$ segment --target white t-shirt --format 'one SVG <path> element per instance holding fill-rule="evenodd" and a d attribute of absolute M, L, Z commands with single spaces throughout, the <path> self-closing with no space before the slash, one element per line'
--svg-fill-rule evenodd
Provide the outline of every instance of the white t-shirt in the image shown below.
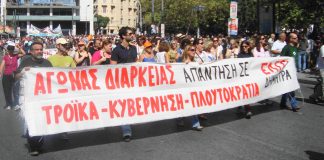
<path fill-rule="evenodd" d="M 216 58 L 213 54 L 205 52 L 206 51 L 202 51 L 201 55 L 200 53 L 199 56 L 196 54 L 195 53 L 195 58 L 194 58 L 196 62 L 200 62 L 198 63 L 202 62 L 202 59 L 204 63 L 209 62 L 210 62 L 216 61 Z"/>
<path fill-rule="evenodd" d="M 252 51 L 252 52 L 255 58 L 256 57 L 270 57 L 269 51 L 265 51 L 264 48 L 260 48 L 260 52 L 258 52 L 256 46 Z"/>
<path fill-rule="evenodd" d="M 284 47 L 286 44 L 285 40 L 284 42 L 283 42 L 279 40 L 276 40 L 273 44 L 271 50 L 271 51 L 275 50 L 279 50 L 281 52 Z M 274 57 L 280 56 L 280 54 L 272 54 L 273 58 Z"/>
<path fill-rule="evenodd" d="M 157 63 L 166 63 L 165 56 L 166 52 L 159 52 L 157 54 L 156 52 L 156 57 L 157 59 L 156 58 Z"/>
<path fill-rule="evenodd" d="M 320 69 L 324 69 L 324 45 L 322 45 L 320 49 L 319 57 L 318 58 L 317 62 L 318 66 L 316 66 Z"/>

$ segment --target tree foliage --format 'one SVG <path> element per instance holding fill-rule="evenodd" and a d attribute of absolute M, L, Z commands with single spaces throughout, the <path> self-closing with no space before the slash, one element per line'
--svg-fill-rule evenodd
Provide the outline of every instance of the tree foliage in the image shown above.
<path fill-rule="evenodd" d="M 151 10 L 152 0 L 141 0 L 144 13 L 144 24 L 149 25 L 154 24 L 158 25 L 165 22 L 167 32 L 170 33 L 186 32 L 195 33 L 197 27 L 200 27 L 202 33 L 227 33 L 227 23 L 229 16 L 229 10 L 230 0 L 164 0 L 164 11 L 162 14 L 161 3 L 162 0 L 155 0 L 155 9 L 154 16 Z M 307 27 L 310 24 L 317 24 L 324 28 L 324 19 L 323 0 L 245 0 L 238 0 L 239 31 L 243 32 L 247 31 L 254 32 L 258 30 L 257 1 L 262 6 L 266 5 L 271 6 L 275 5 L 275 19 L 282 27 L 298 29 Z M 204 6 L 204 10 L 200 11 L 194 10 L 194 7 L 199 5 Z M 152 14 L 154 18 L 154 22 L 152 18 Z"/>
<path fill-rule="evenodd" d="M 98 28 L 102 28 L 100 27 L 106 28 L 106 27 L 110 20 L 108 17 L 104 17 L 100 15 L 97 15 L 97 18 Z"/>

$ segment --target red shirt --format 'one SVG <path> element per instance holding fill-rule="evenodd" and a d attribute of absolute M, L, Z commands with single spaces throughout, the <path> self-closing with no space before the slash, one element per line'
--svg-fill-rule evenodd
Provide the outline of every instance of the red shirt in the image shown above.
<path fill-rule="evenodd" d="M 4 56 L 3 59 L 5 63 L 4 74 L 5 75 L 11 75 L 17 70 L 18 64 L 18 54 L 14 55 L 8 55 L 8 54 Z"/>

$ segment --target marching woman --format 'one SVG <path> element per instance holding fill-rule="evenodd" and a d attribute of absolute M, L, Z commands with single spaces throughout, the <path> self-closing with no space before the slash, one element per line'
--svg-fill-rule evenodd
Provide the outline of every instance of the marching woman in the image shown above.
<path fill-rule="evenodd" d="M 171 46 L 169 52 L 166 53 L 165 56 L 166 63 L 175 63 L 178 58 L 179 58 L 179 54 L 177 52 L 177 42 L 175 41 L 171 41 Z"/>
<path fill-rule="evenodd" d="M 246 41 L 241 42 L 240 51 L 237 57 L 238 58 L 248 58 L 253 57 L 253 52 L 252 54 L 251 49 L 250 42 Z M 252 115 L 251 109 L 250 105 L 244 105 L 245 117 L 248 119 L 250 119 Z M 239 109 L 241 108 L 240 106 Z"/>
<path fill-rule="evenodd" d="M 143 54 L 140 55 L 139 58 L 138 62 L 156 62 L 153 52 L 153 50 L 152 43 L 148 41 L 146 41 L 143 46 L 144 46 Z"/>
<path fill-rule="evenodd" d="M 81 40 L 78 44 L 78 49 L 76 53 L 74 58 L 77 64 L 77 66 L 90 66 L 90 63 L 92 58 L 90 52 L 89 53 L 86 49 L 86 46 L 84 42 L 82 41 Z"/>
<path fill-rule="evenodd" d="M 14 73 L 17 69 L 18 65 L 18 59 L 23 56 L 25 55 L 25 53 L 22 48 L 19 47 L 19 52 L 18 54 L 14 54 L 15 48 L 15 43 L 10 41 L 7 44 L 7 52 L 4 56 L 2 61 L 0 65 L 0 77 L 2 77 L 2 83 L 5 96 L 6 104 L 5 108 L 8 110 L 13 109 L 15 109 L 12 107 L 15 107 L 15 102 L 13 98 L 13 86 L 15 81 L 14 80 Z"/>
<path fill-rule="evenodd" d="M 254 50 L 253 48 L 252 52 L 255 58 L 256 57 L 270 57 L 270 52 L 268 50 L 267 43 L 264 35 L 261 35 L 257 37 L 256 40 Z"/>
<path fill-rule="evenodd" d="M 91 62 L 92 65 L 105 65 L 110 64 L 110 61 L 112 49 L 112 42 L 110 40 L 106 40 L 102 42 L 102 49 L 95 52 L 93 55 Z"/>
<path fill-rule="evenodd" d="M 195 62 L 196 49 L 195 46 L 191 45 L 187 45 L 189 46 L 186 46 L 184 51 L 183 54 L 183 62 L 187 64 L 191 62 Z M 204 127 L 200 125 L 199 119 L 197 115 L 193 115 L 195 116 L 192 116 L 192 129 L 196 131 L 202 131 Z M 183 119 L 177 119 L 177 125 L 179 126 L 183 126 L 184 124 L 184 123 Z"/>

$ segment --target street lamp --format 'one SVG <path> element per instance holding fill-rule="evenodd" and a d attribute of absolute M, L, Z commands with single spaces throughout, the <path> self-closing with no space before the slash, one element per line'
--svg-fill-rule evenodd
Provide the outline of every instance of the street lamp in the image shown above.
<path fill-rule="evenodd" d="M 88 3 L 86 10 L 86 17 L 85 30 L 85 35 L 87 35 L 88 25 L 88 19 L 87 16 L 88 18 L 87 11 L 88 13 L 88 8 L 90 5 Z"/>
<path fill-rule="evenodd" d="M 205 8 L 205 6 L 199 5 L 197 6 L 196 6 L 192 9 L 195 11 L 197 11 L 197 18 L 198 22 L 197 33 L 197 38 L 201 37 L 200 36 L 200 28 L 198 27 L 200 27 L 199 23 L 200 25 L 199 20 L 199 12 L 204 10 Z"/>
<path fill-rule="evenodd" d="M 138 3 L 139 9 L 139 17 L 140 31 L 142 33 L 143 17 L 142 19 L 142 8 L 140 0 L 136 0 L 137 5 Z"/>

